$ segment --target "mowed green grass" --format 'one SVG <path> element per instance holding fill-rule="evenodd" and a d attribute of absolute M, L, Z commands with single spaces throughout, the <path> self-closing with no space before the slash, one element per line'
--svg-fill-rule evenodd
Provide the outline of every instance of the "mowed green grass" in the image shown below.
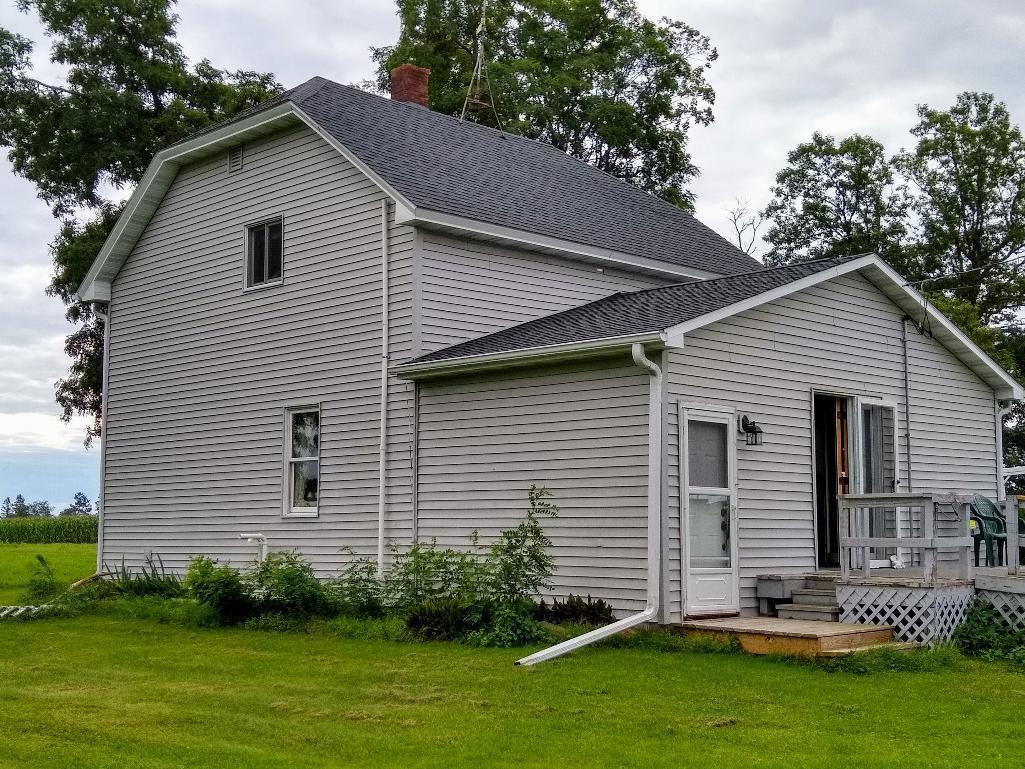
<path fill-rule="evenodd" d="M 324 635 L 219 629 L 197 630 L 145 620 L 96 616 L 0 624 L 0 767 L 368 767 L 873 767 L 984 767 L 1021 765 L 1025 751 L 1021 715 L 1025 710 L 1025 676 L 997 663 L 963 662 L 963 668 L 935 672 L 852 674 L 736 654 L 669 653 L 636 648 L 587 650 L 529 669 L 513 667 L 518 650 L 481 650 L 458 645 L 355 641 Z"/>
<path fill-rule="evenodd" d="M 0 544 L 0 605 L 18 604 L 24 599 L 24 592 L 36 562 L 36 555 L 40 554 L 46 559 L 59 582 L 64 586 L 96 572 L 96 544 Z"/>

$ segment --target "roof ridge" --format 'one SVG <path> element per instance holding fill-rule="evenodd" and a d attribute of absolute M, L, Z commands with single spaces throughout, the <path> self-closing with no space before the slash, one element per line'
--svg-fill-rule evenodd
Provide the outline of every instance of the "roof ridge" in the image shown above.
<path fill-rule="evenodd" d="M 748 276 L 776 272 L 784 269 L 810 265 L 821 262 L 834 261 L 841 263 L 862 257 L 875 255 L 872 251 L 858 254 L 839 256 L 824 257 L 812 260 L 808 260 L 770 267 L 764 267 L 760 269 L 726 275 L 722 275 L 711 278 L 701 278 L 644 289 L 626 293 L 633 295 L 657 291 L 689 285 L 713 283 L 719 281 L 736 279 Z"/>

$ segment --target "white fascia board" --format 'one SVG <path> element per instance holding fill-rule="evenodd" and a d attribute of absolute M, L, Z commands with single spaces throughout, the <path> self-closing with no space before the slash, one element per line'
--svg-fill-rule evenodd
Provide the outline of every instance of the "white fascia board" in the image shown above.
<path fill-rule="evenodd" d="M 500 368 L 542 361 L 555 362 L 611 352 L 619 347 L 628 348 L 635 343 L 656 345 L 664 348 L 667 339 L 663 333 L 656 331 L 630 335 L 599 338 L 570 343 L 547 345 L 529 348 L 466 356 L 435 361 L 401 364 L 390 369 L 390 373 L 400 378 L 412 380 L 479 370 L 485 368 Z"/>
<path fill-rule="evenodd" d="M 718 273 L 677 266 L 664 262 L 634 256 L 620 252 L 489 223 L 465 217 L 415 207 L 396 214 L 396 224 L 407 224 L 427 228 L 454 229 L 487 239 L 506 241 L 527 247 L 560 253 L 572 257 L 585 257 L 591 260 L 632 270 L 642 270 L 682 279 L 703 279 L 721 277 Z"/>
<path fill-rule="evenodd" d="M 916 307 L 919 311 L 924 305 L 929 318 L 940 327 L 942 333 L 935 335 L 945 347 L 986 381 L 1001 399 L 1019 400 L 1025 397 L 1025 390 L 1005 371 L 940 312 L 930 304 L 899 275 L 877 255 L 869 254 L 814 274 L 677 325 L 666 330 L 667 339 L 674 340 L 694 330 L 764 304 L 793 294 L 852 272 L 864 270 L 884 281 L 895 295 L 890 297 L 904 312 L 913 318 Z"/>
<path fill-rule="evenodd" d="M 110 285 L 170 186 L 181 165 L 192 156 L 203 153 L 221 144 L 242 139 L 248 135 L 265 133 L 274 125 L 297 117 L 290 102 L 286 102 L 185 142 L 168 147 L 155 155 L 129 200 L 125 208 L 76 292 L 80 301 L 108 301 L 110 297 Z"/>

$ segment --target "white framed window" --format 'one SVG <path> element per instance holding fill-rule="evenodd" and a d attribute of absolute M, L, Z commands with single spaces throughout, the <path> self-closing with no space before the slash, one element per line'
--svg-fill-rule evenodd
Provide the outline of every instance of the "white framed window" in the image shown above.
<path fill-rule="evenodd" d="M 282 218 L 279 217 L 247 226 L 246 235 L 245 288 L 254 288 L 280 284 L 282 280 L 282 270 L 283 250 L 282 246 L 283 234 Z"/>
<path fill-rule="evenodd" d="M 317 516 L 319 507 L 320 431 L 320 405 L 287 408 L 285 414 L 284 516 L 302 517 Z"/>

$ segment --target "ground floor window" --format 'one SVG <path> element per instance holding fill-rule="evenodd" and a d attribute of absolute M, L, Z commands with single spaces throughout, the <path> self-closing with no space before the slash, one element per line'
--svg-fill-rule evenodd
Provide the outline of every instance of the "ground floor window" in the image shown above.
<path fill-rule="evenodd" d="M 289 408 L 286 415 L 285 511 L 286 515 L 303 516 L 317 515 L 319 497 L 320 406 Z"/>

